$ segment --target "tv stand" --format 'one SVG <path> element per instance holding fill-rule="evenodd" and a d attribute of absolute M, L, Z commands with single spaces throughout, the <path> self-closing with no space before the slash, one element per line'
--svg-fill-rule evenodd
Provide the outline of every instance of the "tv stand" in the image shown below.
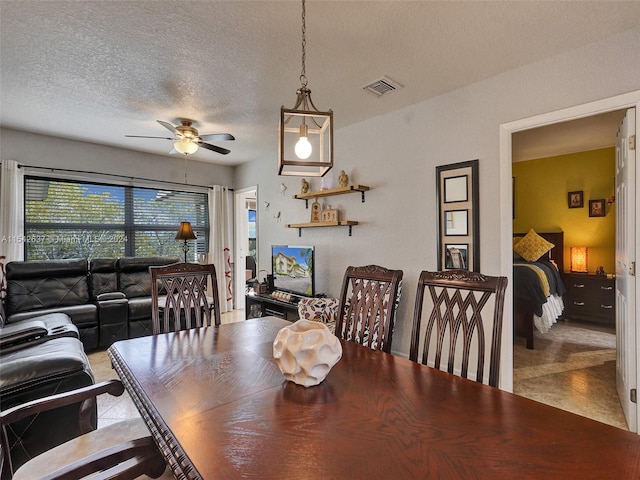
<path fill-rule="evenodd" d="M 297 299 L 294 295 L 294 301 L 286 301 L 274 298 L 271 294 L 245 294 L 245 318 L 247 319 L 251 317 L 252 305 L 259 305 L 261 316 L 276 316 L 292 322 L 299 319 L 298 312 Z"/>

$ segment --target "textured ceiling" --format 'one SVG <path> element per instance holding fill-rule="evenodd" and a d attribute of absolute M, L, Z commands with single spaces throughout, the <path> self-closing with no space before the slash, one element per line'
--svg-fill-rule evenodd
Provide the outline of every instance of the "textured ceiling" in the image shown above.
<path fill-rule="evenodd" d="M 235 165 L 258 158 L 276 158 L 276 132 L 280 106 L 293 107 L 301 66 L 301 3 L 296 1 L 168 1 L 158 0 L 62 1 L 0 0 L 0 124 L 6 127 L 166 155 L 172 146 L 167 140 L 125 138 L 125 134 L 167 136 L 157 119 L 173 122 L 182 117 L 196 120 L 201 134 L 227 132 L 237 137 L 235 142 L 212 142 L 232 150 L 227 157 L 202 149 L 192 157 L 196 160 Z M 640 2 L 598 1 L 446 1 L 330 1 L 308 0 L 306 71 L 315 104 L 320 110 L 333 109 L 337 129 L 444 93 L 504 72 L 602 39 L 640 24 Z M 378 98 L 361 87 L 385 75 L 404 87 Z"/>

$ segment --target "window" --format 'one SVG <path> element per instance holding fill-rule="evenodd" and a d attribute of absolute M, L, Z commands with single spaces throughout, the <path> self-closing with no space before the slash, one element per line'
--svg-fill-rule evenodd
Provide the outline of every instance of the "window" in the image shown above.
<path fill-rule="evenodd" d="M 182 242 L 174 240 L 180 221 L 190 221 L 197 239 L 190 245 L 189 254 L 192 261 L 208 251 L 209 220 L 207 194 L 169 190 L 30 177 L 25 177 L 25 260 L 135 256 L 170 256 L 183 257 Z"/>
<path fill-rule="evenodd" d="M 249 249 L 248 254 L 252 256 L 255 260 L 256 256 L 256 247 L 257 249 L 256 240 L 256 211 L 249 209 L 248 212 L 248 229 L 249 245 Z"/>

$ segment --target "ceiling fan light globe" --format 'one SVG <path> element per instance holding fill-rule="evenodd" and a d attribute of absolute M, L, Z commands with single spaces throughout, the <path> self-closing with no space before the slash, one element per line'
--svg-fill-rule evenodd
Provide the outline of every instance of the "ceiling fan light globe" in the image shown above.
<path fill-rule="evenodd" d="M 179 152 L 183 154 L 187 155 L 195 153 L 198 149 L 198 145 L 189 138 L 184 137 L 174 143 L 174 148 Z"/>
<path fill-rule="evenodd" d="M 308 141 L 307 137 L 300 137 L 294 148 L 296 156 L 301 159 L 308 159 L 312 152 L 312 144 Z"/>

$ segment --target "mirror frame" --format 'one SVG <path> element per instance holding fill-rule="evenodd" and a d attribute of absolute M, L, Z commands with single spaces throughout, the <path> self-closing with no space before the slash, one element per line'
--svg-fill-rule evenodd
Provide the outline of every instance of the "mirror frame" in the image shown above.
<path fill-rule="evenodd" d="M 438 256 L 437 267 L 439 271 L 453 268 L 451 256 L 447 257 L 447 250 L 446 245 L 467 246 L 465 270 L 480 272 L 479 217 L 479 188 L 478 169 L 479 161 L 476 159 L 468 161 L 445 165 L 436 166 L 436 185 L 438 216 Z M 452 214 L 448 212 L 467 211 L 467 222 L 466 235 L 457 234 L 448 230 L 447 219 L 453 219 Z M 457 259 L 454 263 L 458 263 Z"/>

